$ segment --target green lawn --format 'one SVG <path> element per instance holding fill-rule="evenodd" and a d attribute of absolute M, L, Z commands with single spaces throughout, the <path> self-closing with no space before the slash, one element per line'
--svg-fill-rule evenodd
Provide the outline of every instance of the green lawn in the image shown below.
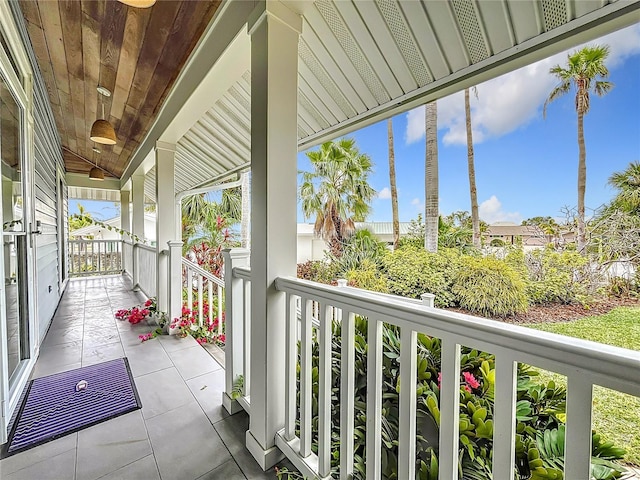
<path fill-rule="evenodd" d="M 594 429 L 608 440 L 627 450 L 626 461 L 640 466 L 640 398 L 627 395 L 600 387 L 595 387 L 594 394 Z M 608 314 L 590 317 L 575 321 L 564 323 L 527 325 L 528 327 L 617 346 L 634 350 L 640 350 L 640 308 L 621 307 L 615 309 Z M 544 372 L 541 378 L 564 382 L 566 378 Z"/>

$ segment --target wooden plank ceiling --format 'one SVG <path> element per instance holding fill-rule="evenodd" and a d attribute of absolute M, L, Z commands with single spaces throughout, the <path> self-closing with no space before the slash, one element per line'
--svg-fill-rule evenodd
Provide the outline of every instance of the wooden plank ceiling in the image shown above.
<path fill-rule="evenodd" d="M 120 177 L 133 153 L 148 131 L 164 100 L 185 62 L 219 6 L 222 0 L 178 1 L 161 0 L 148 9 L 137 9 L 113 0 L 21 0 L 20 4 L 46 86 L 62 143 L 67 172 L 88 173 L 94 160 L 109 176 Z M 117 144 L 113 146 L 99 145 L 102 154 L 92 152 L 93 143 L 89 137 L 91 125 L 98 118 L 102 118 L 102 102 L 107 118 L 114 127 L 117 135 Z M 99 95 L 96 89 L 99 84 L 113 92 L 109 98 Z"/>

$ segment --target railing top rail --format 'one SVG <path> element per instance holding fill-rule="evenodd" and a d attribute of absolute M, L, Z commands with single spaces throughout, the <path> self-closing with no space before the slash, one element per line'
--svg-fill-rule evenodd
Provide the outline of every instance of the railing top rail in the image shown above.
<path fill-rule="evenodd" d="M 79 244 L 104 243 L 122 243 L 122 240 L 118 239 L 89 239 L 85 240 L 73 239 L 75 240 L 70 240 L 67 242 L 75 244 Z"/>
<path fill-rule="evenodd" d="M 186 266 L 198 274 L 201 275 L 207 279 L 220 286 L 223 287 L 225 286 L 224 280 L 216 276 L 212 273 L 204 269 L 197 264 L 191 261 L 186 258 L 182 257 L 182 264 Z"/>
<path fill-rule="evenodd" d="M 244 280 L 249 281 L 251 280 L 251 271 L 250 267 L 235 267 L 233 270 L 233 276 Z"/>
<path fill-rule="evenodd" d="M 123 239 L 121 240 L 123 244 L 128 244 L 126 245 L 133 246 L 134 244 L 134 242 L 127 240 Z"/>
<path fill-rule="evenodd" d="M 276 281 L 276 289 L 286 292 L 372 318 L 440 338 L 447 338 L 459 344 L 496 354 L 500 353 L 512 356 L 513 360 L 533 365 L 566 375 L 579 373 L 588 376 L 593 383 L 625 392 L 640 397 L 640 352 L 542 331 L 458 313 L 441 310 L 383 296 L 364 290 L 339 288 L 291 277 L 278 277 Z"/>
<path fill-rule="evenodd" d="M 144 243 L 136 243 L 132 246 L 151 252 L 156 253 L 156 247 L 151 246 L 143 244 Z"/>

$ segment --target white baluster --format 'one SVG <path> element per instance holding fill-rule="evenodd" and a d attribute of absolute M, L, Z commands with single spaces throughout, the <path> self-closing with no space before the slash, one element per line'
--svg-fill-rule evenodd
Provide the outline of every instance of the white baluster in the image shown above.
<path fill-rule="evenodd" d="M 312 422 L 312 301 L 306 298 L 302 298 L 301 341 L 300 394 L 300 456 L 307 457 L 311 454 Z"/>
<path fill-rule="evenodd" d="M 332 322 L 330 314 L 330 308 L 318 302 L 317 307 L 319 326 L 319 382 L 318 405 L 319 409 L 318 428 L 318 461 L 319 463 L 318 472 L 321 477 L 326 477 L 330 475 L 331 465 L 331 392 L 332 370 L 331 366 L 332 362 Z"/>
<path fill-rule="evenodd" d="M 567 397 L 567 409 L 565 447 L 565 480 L 581 480 L 590 478 L 590 466 L 592 447 L 592 412 L 593 386 L 589 379 L 580 372 L 568 376 Z"/>
<path fill-rule="evenodd" d="M 285 377 L 285 439 L 289 441 L 293 440 L 295 436 L 295 423 L 297 407 L 296 404 L 296 376 L 297 354 L 297 309 L 296 309 L 298 298 L 288 293 L 286 295 L 286 321 L 285 344 L 285 366 L 286 370 Z"/>
<path fill-rule="evenodd" d="M 355 352 L 355 317 L 353 313 L 348 311 L 344 311 L 341 327 L 341 356 L 340 413 L 341 417 L 340 444 L 340 479 L 349 479 L 353 474 L 354 430 L 354 397 L 355 379 L 354 374 Z"/>
<path fill-rule="evenodd" d="M 379 480 L 381 476 L 381 423 L 382 401 L 382 335 L 383 323 L 369 316 L 367 339 L 368 348 L 367 359 L 367 378 L 366 443 L 366 478 L 373 480 Z"/>
<path fill-rule="evenodd" d="M 415 479 L 416 439 L 416 382 L 417 360 L 417 333 L 406 327 L 401 327 L 400 356 L 400 382 L 399 405 L 399 437 L 398 460 L 398 478 Z"/>
<path fill-rule="evenodd" d="M 441 366 L 440 413 L 440 438 L 439 461 L 439 480 L 458 480 L 459 414 L 460 376 L 460 345 L 449 339 L 443 337 L 441 352 Z"/>
<path fill-rule="evenodd" d="M 509 479 L 513 477 L 515 457 L 515 437 L 516 415 L 515 411 L 517 391 L 517 364 L 511 354 L 507 352 L 500 352 L 495 355 L 496 362 L 495 383 L 495 400 L 493 420 L 494 425 L 493 472 L 493 478 L 497 479 L 501 478 Z"/>

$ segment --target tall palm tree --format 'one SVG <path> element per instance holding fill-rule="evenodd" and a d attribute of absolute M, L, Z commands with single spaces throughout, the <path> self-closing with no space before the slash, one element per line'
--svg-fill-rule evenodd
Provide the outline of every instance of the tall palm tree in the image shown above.
<path fill-rule="evenodd" d="M 376 192 L 368 183 L 368 177 L 372 170 L 372 162 L 369 156 L 359 152 L 354 139 L 344 138 L 337 141 L 323 143 L 319 150 L 307 152 L 312 168 L 312 172 L 301 172 L 302 180 L 299 189 L 299 196 L 304 217 L 309 218 L 315 216 L 314 233 L 326 240 L 332 252 L 338 256 L 342 254 L 342 242 L 355 232 L 355 222 L 364 220 L 371 209 L 369 204 Z"/>
<path fill-rule="evenodd" d="M 425 163 L 425 249 L 430 252 L 437 252 L 438 246 L 439 220 L 439 211 L 438 207 L 439 195 L 438 156 L 437 133 L 437 106 L 436 102 L 431 102 L 426 105 L 425 110 L 426 146 Z"/>
<path fill-rule="evenodd" d="M 630 163 L 628 167 L 622 172 L 616 172 L 610 176 L 608 183 L 619 191 L 612 202 L 612 207 L 631 214 L 640 214 L 640 162 L 636 161 Z"/>
<path fill-rule="evenodd" d="M 559 83 L 550 93 L 544 105 L 543 113 L 545 117 L 548 104 L 565 94 L 571 91 L 572 86 L 576 88 L 575 105 L 577 117 L 579 155 L 578 162 L 578 201 L 577 224 L 577 248 L 580 253 L 585 253 L 586 240 L 585 225 L 585 206 L 584 202 L 586 187 L 586 150 L 584 136 L 584 116 L 588 113 L 590 106 L 590 92 L 592 91 L 599 96 L 603 96 L 611 90 L 613 84 L 607 81 L 598 79 L 606 79 L 609 73 L 605 61 L 609 54 L 609 46 L 594 45 L 585 47 L 568 55 L 566 66 L 556 65 L 550 69 L 550 73 L 559 79 Z"/>
<path fill-rule="evenodd" d="M 466 88 L 464 93 L 465 97 L 466 136 L 467 140 L 468 168 L 469 184 L 471 205 L 472 230 L 473 234 L 472 239 L 474 247 L 480 248 L 481 244 L 479 215 L 478 208 L 477 191 L 474 160 L 474 153 L 472 131 L 469 88 Z M 477 91 L 474 86 L 474 92 L 477 97 Z"/>
<path fill-rule="evenodd" d="M 249 226 L 250 218 L 250 171 L 246 171 L 241 174 L 241 195 L 242 199 L 241 216 L 241 246 L 244 248 L 249 248 L 250 246 Z"/>
<path fill-rule="evenodd" d="M 391 192 L 392 214 L 393 236 L 393 246 L 394 250 L 398 248 L 400 235 L 399 228 L 398 199 L 396 180 L 394 147 L 393 130 L 392 117 L 387 120 L 389 160 L 389 166 L 390 186 Z"/>

